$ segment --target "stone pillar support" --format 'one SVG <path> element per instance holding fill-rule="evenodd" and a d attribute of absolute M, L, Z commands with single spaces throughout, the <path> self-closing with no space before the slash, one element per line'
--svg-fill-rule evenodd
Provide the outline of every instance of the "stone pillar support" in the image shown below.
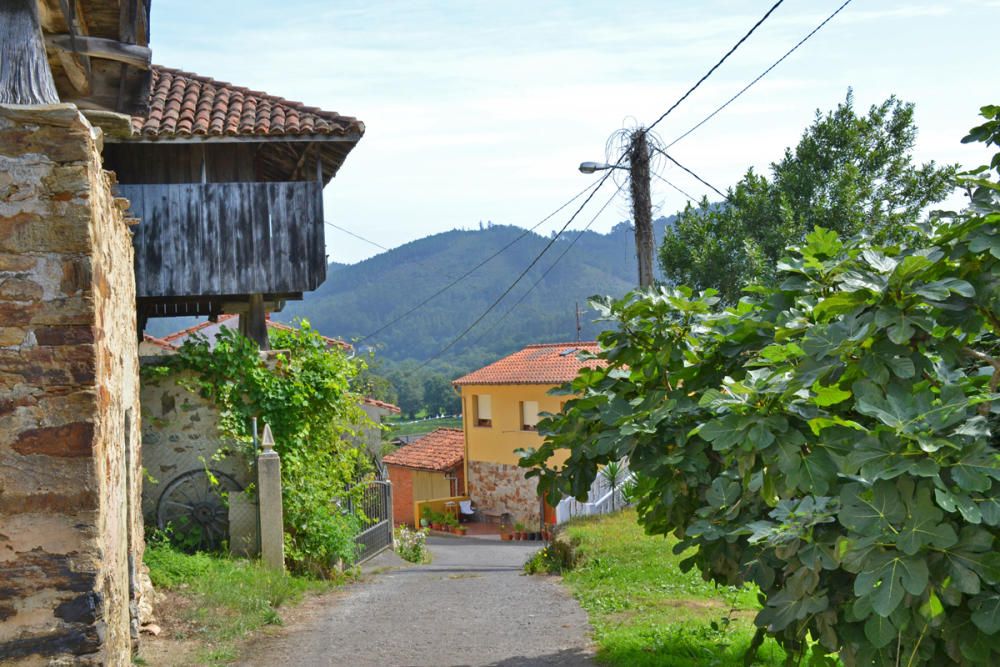
<path fill-rule="evenodd" d="M 282 492 L 280 458 L 273 448 L 274 442 L 269 425 L 265 425 L 262 438 L 262 450 L 258 457 L 258 481 L 261 551 L 263 561 L 269 568 L 280 571 L 284 569 Z"/>

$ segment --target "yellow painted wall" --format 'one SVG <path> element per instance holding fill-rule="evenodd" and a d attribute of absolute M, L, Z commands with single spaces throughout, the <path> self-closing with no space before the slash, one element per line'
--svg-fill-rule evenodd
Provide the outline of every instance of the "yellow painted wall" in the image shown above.
<path fill-rule="evenodd" d="M 534 431 L 526 431 L 521 429 L 521 401 L 538 401 L 539 412 L 560 412 L 561 404 L 570 398 L 565 396 L 550 396 L 546 393 L 556 385 L 462 385 L 463 424 L 466 442 L 466 461 L 473 460 L 513 465 L 517 465 L 519 458 L 515 451 L 518 447 L 539 447 L 544 439 Z M 491 395 L 492 427 L 476 427 L 472 396 L 482 394 Z M 550 463 L 563 463 L 568 456 L 568 452 L 559 451 L 550 459 Z"/>

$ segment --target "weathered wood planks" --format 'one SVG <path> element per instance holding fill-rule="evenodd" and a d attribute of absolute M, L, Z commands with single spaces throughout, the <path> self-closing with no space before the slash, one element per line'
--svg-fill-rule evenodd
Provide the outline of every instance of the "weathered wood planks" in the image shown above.
<path fill-rule="evenodd" d="M 135 267 L 138 298 L 288 293 L 310 291 L 324 282 L 326 269 L 324 242 L 321 187 L 316 181 L 294 182 L 244 183 L 123 184 L 117 185 L 120 195 L 131 201 L 131 214 L 142 221 L 134 229 Z"/>

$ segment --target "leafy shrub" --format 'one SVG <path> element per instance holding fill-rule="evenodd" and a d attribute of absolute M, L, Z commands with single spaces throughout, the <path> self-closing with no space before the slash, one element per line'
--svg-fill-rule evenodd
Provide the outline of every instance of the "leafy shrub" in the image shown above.
<path fill-rule="evenodd" d="M 566 539 L 557 539 L 537 552 L 525 563 L 524 567 L 526 574 L 561 574 L 574 568 L 578 561 L 578 554 L 576 548 L 579 542 Z"/>
<path fill-rule="evenodd" d="M 427 555 L 426 550 L 426 538 L 427 534 L 425 530 L 412 530 L 405 525 L 401 525 L 394 530 L 394 550 L 400 557 L 407 561 L 415 563 L 421 563 L 425 561 Z"/>
<path fill-rule="evenodd" d="M 671 287 L 596 303 L 615 327 L 600 336 L 608 368 L 584 369 L 566 392 L 577 395 L 562 413 L 539 424 L 547 442 L 521 464 L 541 467 L 557 447 L 571 450 L 563 470 L 532 470 L 554 499 L 562 491 L 583 498 L 602 464 L 627 456 L 637 481 L 638 513 L 647 531 L 679 537 L 675 551 L 694 550 L 681 566 L 698 569 L 707 580 L 726 585 L 757 584 L 763 605 L 755 623 L 792 655 L 802 655 L 811 641 L 839 654 L 845 665 L 983 665 L 1000 663 L 1000 456 L 996 435 L 1000 373 L 1000 185 L 987 179 L 985 166 L 967 177 L 974 207 L 968 213 L 943 215 L 912 230 L 922 241 L 918 247 L 876 246 L 864 239 L 845 241 L 819 227 L 779 264 L 775 286 L 758 288 L 732 308 L 719 309 L 715 295 Z M 1000 107 L 985 107 L 988 122 L 971 136 L 998 145 Z M 1000 153 L 990 166 L 1000 170 Z"/>
<path fill-rule="evenodd" d="M 187 340 L 175 356 L 165 357 L 160 365 L 143 368 L 144 379 L 149 382 L 182 370 L 194 371 L 195 379 L 186 383 L 189 390 L 211 400 L 219 410 L 219 434 L 233 443 L 249 464 L 254 457 L 251 429 L 252 417 L 271 426 L 281 462 L 286 561 L 293 570 L 328 576 L 338 561 L 352 562 L 356 554 L 354 539 L 363 517 L 345 508 L 351 507 L 349 489 L 371 469 L 365 449 L 352 441 L 358 429 L 369 422 L 359 405 L 361 397 L 351 389 L 351 381 L 364 366 L 362 361 L 349 358 L 343 350 L 326 346 L 328 342 L 303 320 L 298 329 L 270 331 L 271 343 L 276 352 L 271 360 L 263 359 L 256 344 L 230 328 L 221 328 L 213 344 L 201 336 Z"/>

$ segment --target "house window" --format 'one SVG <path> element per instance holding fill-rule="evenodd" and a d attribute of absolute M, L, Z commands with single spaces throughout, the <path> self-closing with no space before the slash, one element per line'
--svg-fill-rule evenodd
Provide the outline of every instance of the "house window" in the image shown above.
<path fill-rule="evenodd" d="M 537 401 L 524 401 L 520 403 L 521 409 L 521 430 L 530 431 L 535 431 L 539 420 L 538 412 L 539 408 Z"/>
<path fill-rule="evenodd" d="M 475 425 L 481 427 L 492 427 L 491 399 L 490 395 L 474 395 L 473 399 L 474 405 L 474 413 Z"/>

